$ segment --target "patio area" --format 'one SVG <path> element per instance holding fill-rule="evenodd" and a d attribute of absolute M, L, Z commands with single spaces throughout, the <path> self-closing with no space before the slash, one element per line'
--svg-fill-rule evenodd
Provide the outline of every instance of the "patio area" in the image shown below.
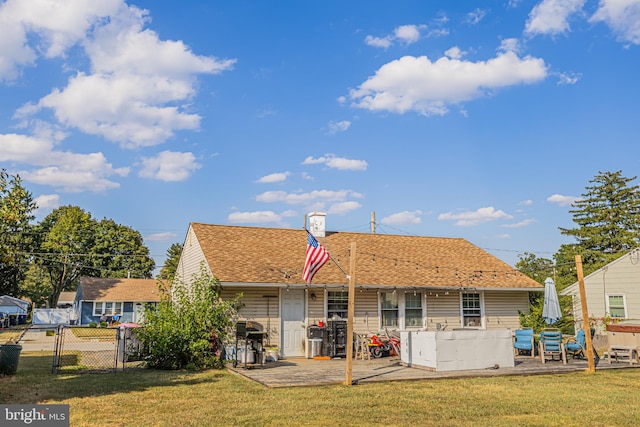
<path fill-rule="evenodd" d="M 538 357 L 534 359 L 527 356 L 516 356 L 514 367 L 505 368 L 497 366 L 485 369 L 437 372 L 420 368 L 403 366 L 398 357 L 390 357 L 367 360 L 353 360 L 352 371 L 353 384 L 362 384 L 376 382 L 422 380 L 449 378 L 561 374 L 588 370 L 588 363 L 586 359 L 569 359 L 567 364 L 557 361 L 548 361 L 543 365 Z M 237 374 L 270 388 L 316 386 L 343 384 L 346 377 L 346 359 L 317 360 L 302 358 L 290 358 L 273 362 L 266 362 L 262 368 L 256 366 L 246 370 L 240 363 L 235 369 L 230 363 L 226 368 Z M 596 365 L 596 371 L 607 369 L 638 369 L 640 365 L 620 361 L 611 363 L 606 359 L 600 359 Z"/>

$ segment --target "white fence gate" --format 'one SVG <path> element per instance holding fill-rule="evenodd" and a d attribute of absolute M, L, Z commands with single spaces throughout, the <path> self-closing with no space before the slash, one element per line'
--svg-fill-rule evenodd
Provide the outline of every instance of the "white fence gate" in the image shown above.
<path fill-rule="evenodd" d="M 58 308 L 54 309 L 33 309 L 32 324 L 37 325 L 47 325 L 70 324 L 72 316 L 73 308 Z"/>

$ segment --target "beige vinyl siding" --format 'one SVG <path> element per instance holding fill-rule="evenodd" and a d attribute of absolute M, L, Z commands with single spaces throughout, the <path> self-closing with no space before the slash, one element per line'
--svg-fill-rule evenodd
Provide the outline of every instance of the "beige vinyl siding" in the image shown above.
<path fill-rule="evenodd" d="M 360 334 L 371 335 L 378 332 L 380 321 L 378 314 L 378 296 L 376 290 L 356 290 L 355 299 L 354 332 Z"/>
<path fill-rule="evenodd" d="M 444 290 L 436 292 L 427 292 L 427 330 L 435 330 L 439 322 L 444 328 L 445 324 L 448 330 L 461 327 L 461 317 L 460 294 L 456 291 L 449 291 L 447 296 Z"/>
<path fill-rule="evenodd" d="M 205 261 L 204 254 L 195 234 L 190 226 L 187 236 L 183 245 L 183 249 L 176 272 L 176 279 L 190 284 L 193 275 L 199 275 L 201 262 Z M 215 272 L 211 273 L 215 276 Z"/>
<path fill-rule="evenodd" d="M 529 310 L 528 292 L 484 291 L 485 319 L 486 329 L 518 329 L 520 326 L 518 310 L 527 313 Z"/>
<path fill-rule="evenodd" d="M 279 309 L 279 288 L 234 287 L 224 287 L 221 295 L 223 299 L 233 299 L 237 294 L 242 293 L 243 295 L 240 301 L 243 305 L 239 311 L 239 316 L 241 320 L 250 320 L 260 323 L 269 333 L 269 342 L 273 345 L 278 345 L 279 341 L 280 318 Z M 272 298 L 263 297 L 266 295 L 276 296 Z"/>
<path fill-rule="evenodd" d="M 307 291 L 308 311 L 308 325 L 312 325 L 316 324 L 321 321 L 325 321 L 325 312 L 326 298 L 325 293 L 323 288 L 312 288 Z M 315 295 L 315 300 L 311 298 L 311 294 Z"/>
<path fill-rule="evenodd" d="M 603 319 L 607 314 L 607 295 L 624 295 L 626 311 L 626 319 L 640 319 L 640 253 L 636 251 L 622 257 L 584 278 L 587 306 L 590 318 Z M 572 296 L 573 302 L 574 321 L 578 325 L 582 325 L 583 316 L 578 284 L 575 283 L 562 292 Z"/>

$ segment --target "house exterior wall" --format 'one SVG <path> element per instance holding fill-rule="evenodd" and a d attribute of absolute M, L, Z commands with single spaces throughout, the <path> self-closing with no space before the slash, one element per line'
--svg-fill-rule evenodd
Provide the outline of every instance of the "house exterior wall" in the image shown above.
<path fill-rule="evenodd" d="M 287 291 L 280 288 L 258 287 L 226 287 L 221 294 L 224 299 L 231 299 L 238 293 L 243 292 L 241 300 L 243 306 L 238 313 L 241 319 L 259 322 L 266 328 L 269 323 L 270 341 L 271 345 L 275 346 L 279 345 L 281 321 L 279 307 L 279 293 Z M 519 312 L 529 312 L 528 292 L 519 291 L 483 291 L 483 304 L 484 322 L 486 330 L 509 329 L 516 329 L 520 327 Z M 427 330 L 436 330 L 439 322 L 447 331 L 462 327 L 460 291 L 425 291 L 426 305 L 426 315 L 425 322 Z M 380 318 L 378 293 L 376 289 L 356 289 L 355 300 L 354 333 L 370 336 L 380 332 Z M 322 288 L 309 288 L 306 292 L 306 326 L 315 325 L 322 321 L 326 321 L 326 290 Z M 269 316 L 267 316 L 267 299 L 269 300 Z M 270 294 L 272 298 L 264 298 Z M 310 296 L 315 294 L 315 299 Z"/>
<path fill-rule="evenodd" d="M 176 272 L 176 279 L 180 280 L 186 283 L 190 282 L 192 277 L 199 274 L 201 262 L 205 260 L 204 254 L 192 227 L 190 227 L 187 233 L 183 248 Z"/>
<path fill-rule="evenodd" d="M 456 291 L 447 291 L 438 290 L 427 292 L 427 330 L 437 330 L 437 325 L 439 324 L 449 330 L 461 327 L 462 323 L 460 309 L 460 294 Z"/>
<path fill-rule="evenodd" d="M 99 323 L 100 316 L 93 316 L 93 301 L 82 301 L 80 305 L 79 325 L 86 325 L 92 322 Z M 120 323 L 133 321 L 135 306 L 136 304 L 133 302 L 123 302 L 123 311 L 121 314 Z M 148 303 L 140 303 L 144 305 Z M 156 302 L 151 302 L 154 304 Z"/>
<path fill-rule="evenodd" d="M 280 339 L 280 313 L 279 294 L 280 290 L 277 288 L 255 287 L 223 287 L 222 298 L 226 300 L 233 299 L 238 293 L 244 294 L 240 300 L 242 306 L 238 314 L 241 320 L 250 320 L 262 324 L 269 334 L 268 341 L 272 346 L 277 346 Z"/>
<path fill-rule="evenodd" d="M 640 264 L 637 250 L 622 257 L 584 278 L 585 291 L 589 318 L 594 319 L 599 322 L 610 314 L 607 310 L 607 300 L 609 295 L 623 295 L 625 303 L 625 319 L 640 319 Z M 572 296 L 573 311 L 575 324 L 581 328 L 583 320 L 582 307 L 578 284 L 576 282 L 561 293 Z"/>
<path fill-rule="evenodd" d="M 486 329 L 520 329 L 519 312 L 529 313 L 529 297 L 527 292 L 507 291 L 484 291 L 485 315 L 485 322 Z"/>

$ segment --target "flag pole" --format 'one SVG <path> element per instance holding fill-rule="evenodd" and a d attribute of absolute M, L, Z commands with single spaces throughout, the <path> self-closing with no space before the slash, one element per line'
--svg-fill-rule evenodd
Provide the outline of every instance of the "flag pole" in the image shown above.
<path fill-rule="evenodd" d="M 348 387 L 352 385 L 353 346 L 353 337 L 355 306 L 355 278 L 356 256 L 356 242 L 352 242 L 350 249 L 350 274 L 346 276 L 349 278 L 348 307 L 347 332 L 346 343 L 346 376 L 345 383 Z"/>

